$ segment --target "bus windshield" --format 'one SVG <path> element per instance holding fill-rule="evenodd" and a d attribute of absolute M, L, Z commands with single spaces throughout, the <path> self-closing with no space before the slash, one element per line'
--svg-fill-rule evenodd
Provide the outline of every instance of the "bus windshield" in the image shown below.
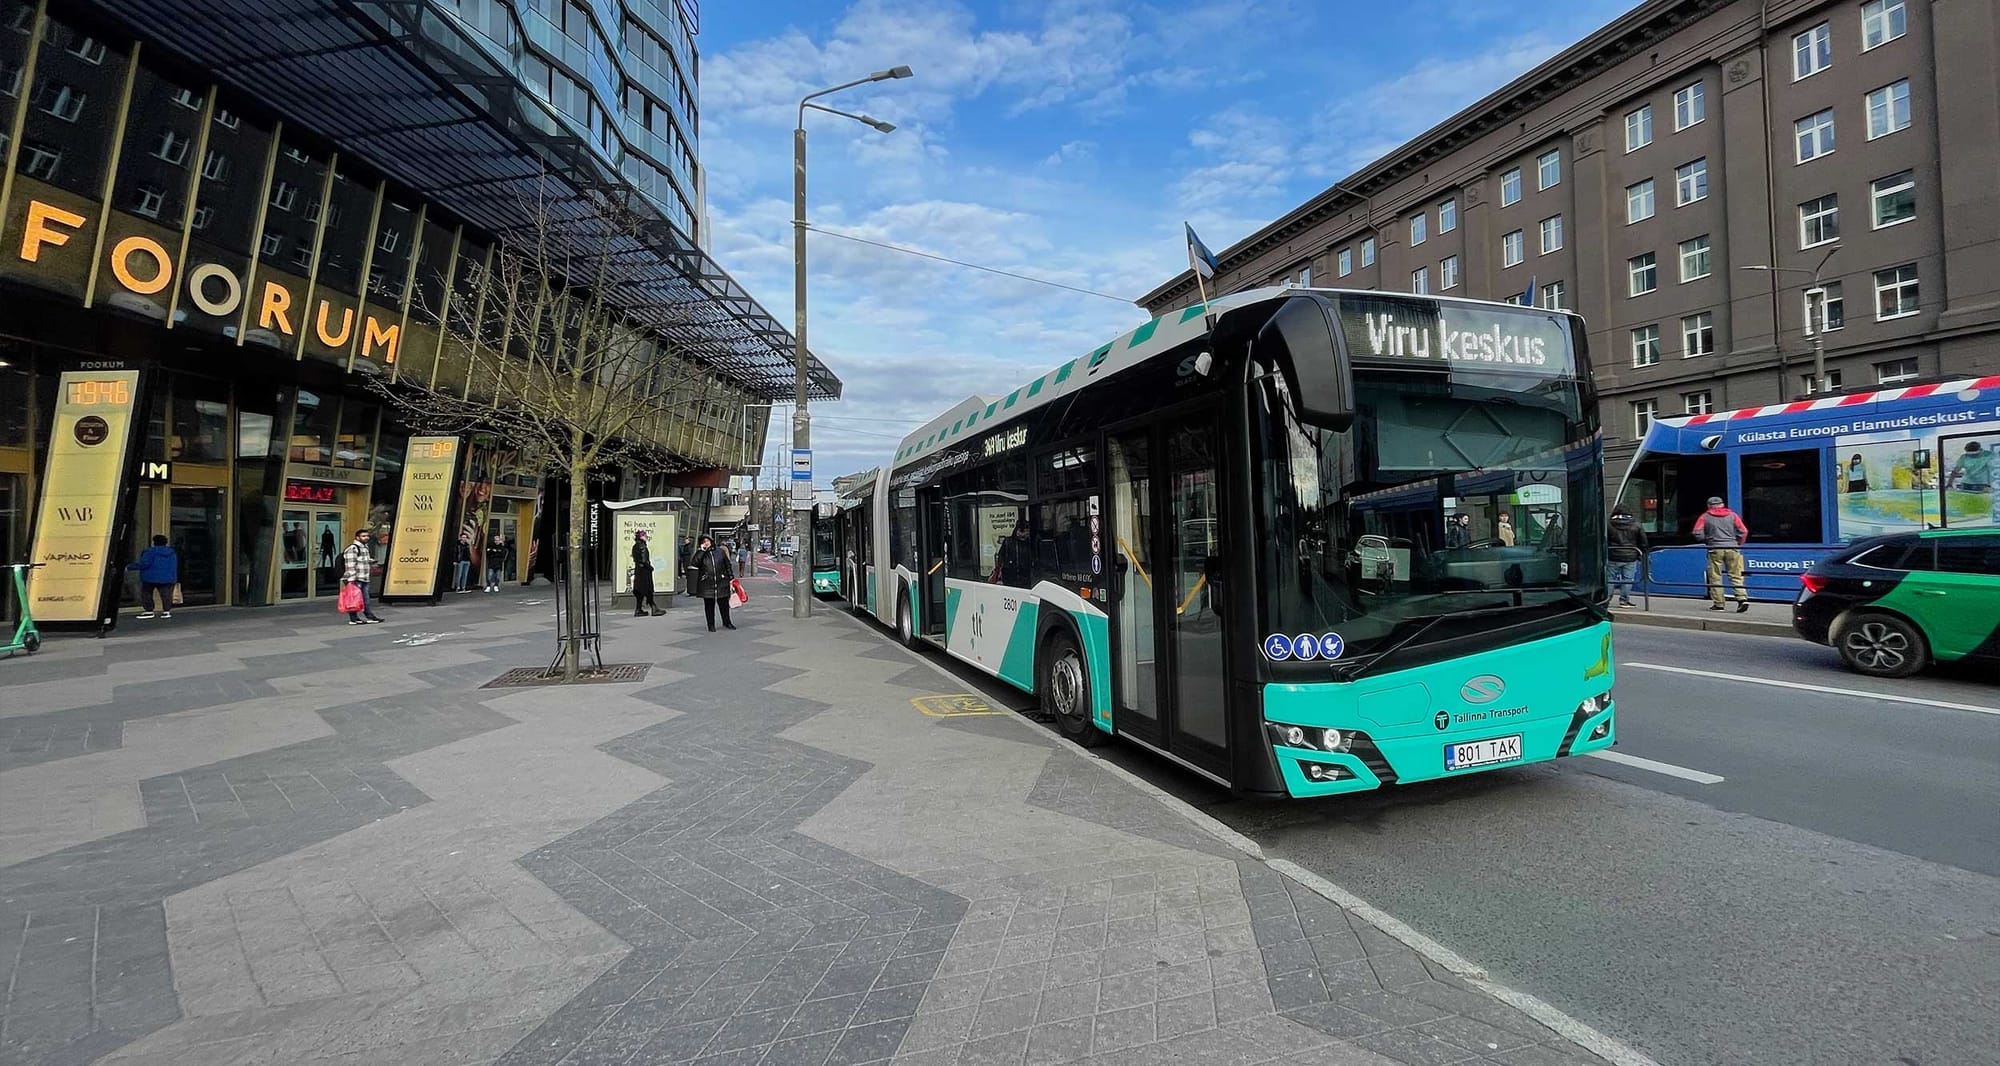
<path fill-rule="evenodd" d="M 1258 405 L 1261 510 L 1267 525 L 1260 558 L 1266 633 L 1340 633 L 1346 656 L 1364 656 L 1404 637 L 1415 624 L 1476 612 L 1482 628 L 1511 609 L 1599 602 L 1603 593 L 1601 446 L 1587 384 L 1572 374 L 1530 374 L 1458 367 L 1417 370 L 1355 368 L 1355 422 L 1345 435 L 1305 425 L 1296 416 L 1278 371 L 1264 374 Z"/>
<path fill-rule="evenodd" d="M 821 568 L 830 567 L 838 562 L 836 534 L 832 519 L 823 518 L 815 523 L 813 560 L 816 567 Z"/>

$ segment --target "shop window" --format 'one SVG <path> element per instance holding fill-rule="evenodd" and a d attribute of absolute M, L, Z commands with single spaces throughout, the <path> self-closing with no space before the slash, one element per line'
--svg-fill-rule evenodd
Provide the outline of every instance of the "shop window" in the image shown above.
<path fill-rule="evenodd" d="M 175 373 L 170 382 L 171 397 L 167 444 L 168 455 L 174 462 L 192 464 L 228 462 L 230 454 L 230 438 L 229 387 L 226 381 Z"/>

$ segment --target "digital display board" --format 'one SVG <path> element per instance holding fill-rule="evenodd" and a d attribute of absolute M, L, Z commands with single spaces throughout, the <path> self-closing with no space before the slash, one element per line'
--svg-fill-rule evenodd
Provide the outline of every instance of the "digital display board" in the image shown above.
<path fill-rule="evenodd" d="M 457 437 L 412 437 L 409 441 L 393 535 L 390 544 L 383 591 L 386 596 L 428 597 L 436 586 L 441 551 L 446 539 L 460 444 Z"/>
<path fill-rule="evenodd" d="M 1342 295 L 1338 300 L 1338 322 L 1352 363 L 1411 364 L 1529 374 L 1546 377 L 1573 376 L 1577 370 L 1569 341 L 1566 315 L 1536 308 L 1465 304 L 1414 297 Z"/>
<path fill-rule="evenodd" d="M 137 371 L 107 372 L 63 372 L 51 435 L 32 551 L 32 560 L 44 564 L 29 577 L 33 616 L 45 622 L 89 622 L 97 619 L 106 582 L 114 519 L 125 469 L 139 375 Z"/>

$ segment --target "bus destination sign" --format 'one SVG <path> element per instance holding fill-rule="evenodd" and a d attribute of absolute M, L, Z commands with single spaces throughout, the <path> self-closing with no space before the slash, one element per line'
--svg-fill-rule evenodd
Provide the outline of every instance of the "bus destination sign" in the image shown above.
<path fill-rule="evenodd" d="M 1458 304 L 1417 298 L 1341 296 L 1338 320 L 1351 358 L 1358 362 L 1429 363 L 1465 368 L 1535 374 L 1541 376 L 1566 376 L 1576 372 L 1562 319 L 1555 313 L 1527 307 L 1517 309 Z"/>

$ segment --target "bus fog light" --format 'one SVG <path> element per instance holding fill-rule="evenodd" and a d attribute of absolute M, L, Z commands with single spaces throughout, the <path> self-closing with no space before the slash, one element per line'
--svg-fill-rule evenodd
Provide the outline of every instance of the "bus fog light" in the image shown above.
<path fill-rule="evenodd" d="M 1296 726 L 1286 727 L 1284 734 L 1284 740 L 1287 745 L 1293 747 L 1307 747 L 1305 731 L 1301 728 Z"/>
<path fill-rule="evenodd" d="M 1316 781 L 1338 781 L 1344 776 L 1344 772 L 1339 768 L 1315 763 L 1306 763 L 1305 768 L 1310 779 Z"/>
<path fill-rule="evenodd" d="M 1610 732 L 1611 724 L 1608 719 L 1600 723 L 1595 727 L 1589 737 L 1592 740 L 1603 739 Z"/>

